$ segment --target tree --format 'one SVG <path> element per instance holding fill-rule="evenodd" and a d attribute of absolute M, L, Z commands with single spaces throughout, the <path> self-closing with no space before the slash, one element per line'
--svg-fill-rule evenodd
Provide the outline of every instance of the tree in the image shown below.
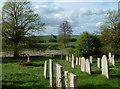
<path fill-rule="evenodd" d="M 60 23 L 59 29 L 60 27 L 58 34 L 59 34 L 58 37 L 58 41 L 62 43 L 63 43 L 65 49 L 66 47 L 67 42 L 68 43 L 70 39 L 70 35 L 71 35 L 73 31 L 72 32 L 71 26 L 68 21 L 63 21 L 61 25 Z"/>
<path fill-rule="evenodd" d="M 103 45 L 101 49 L 104 54 L 108 54 L 110 52 L 115 53 L 113 54 L 117 54 L 120 53 L 120 34 L 119 36 L 120 32 L 120 22 L 116 21 L 118 20 L 118 15 L 117 11 L 111 11 L 107 12 L 106 20 L 100 27 L 100 38 Z"/>
<path fill-rule="evenodd" d="M 29 36 L 33 33 L 31 32 L 39 31 L 44 28 L 45 23 L 43 23 L 40 21 L 40 17 L 39 15 L 34 13 L 32 9 L 31 3 L 27 1 L 28 2 L 14 2 L 9 0 L 9 1 L 5 3 L 2 9 L 2 35 L 5 40 L 10 43 L 13 44 L 14 56 L 17 57 L 18 57 L 20 49 L 20 45 L 24 42 L 26 41 L 23 41 L 26 36 Z"/>
<path fill-rule="evenodd" d="M 90 55 L 94 55 L 99 54 L 99 49 L 101 45 L 100 40 L 99 40 L 97 35 L 93 35 L 88 33 L 89 32 L 83 32 L 79 37 L 77 41 L 76 51 L 76 55 L 79 56 L 89 57 Z"/>

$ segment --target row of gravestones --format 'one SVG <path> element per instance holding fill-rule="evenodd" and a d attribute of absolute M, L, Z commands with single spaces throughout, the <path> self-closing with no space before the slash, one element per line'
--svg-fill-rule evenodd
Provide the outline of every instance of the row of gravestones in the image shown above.
<path fill-rule="evenodd" d="M 67 71 L 63 71 L 63 68 L 60 64 L 56 63 L 56 88 L 63 89 L 61 88 L 66 87 L 66 89 L 70 88 L 71 86 L 73 89 L 76 88 L 77 88 L 77 83 L 76 82 L 77 80 L 76 75 Z M 53 60 L 49 59 L 49 73 L 50 87 L 53 88 L 54 87 L 53 82 Z M 48 68 L 47 61 L 45 61 L 44 66 L 44 77 L 47 78 Z"/>
<path fill-rule="evenodd" d="M 76 65 L 80 65 L 81 67 L 81 71 L 84 72 L 88 72 L 86 73 L 91 74 L 91 65 L 93 57 L 91 56 L 90 55 L 90 60 L 88 59 L 83 58 L 85 57 L 80 58 L 76 57 L 76 61 L 74 56 L 72 53 L 72 56 L 66 56 L 66 60 L 70 62 L 71 62 L 72 69 L 73 68 L 75 68 L 74 63 L 76 63 Z M 109 63 L 110 63 L 114 66 L 115 66 L 114 55 L 112 55 L 112 57 L 110 52 L 108 57 L 110 58 L 107 59 L 106 55 L 103 55 L 102 59 L 98 58 L 97 59 L 97 67 L 100 68 L 102 67 L 102 75 L 104 75 L 108 80 L 109 76 Z"/>

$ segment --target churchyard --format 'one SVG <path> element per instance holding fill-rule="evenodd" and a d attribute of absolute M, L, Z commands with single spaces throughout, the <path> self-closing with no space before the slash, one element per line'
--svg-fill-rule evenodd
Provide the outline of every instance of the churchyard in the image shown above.
<path fill-rule="evenodd" d="M 39 89 L 49 87 L 54 87 L 52 88 L 60 87 L 61 89 L 64 88 L 68 89 L 68 87 L 75 87 L 79 89 L 103 89 L 119 89 L 120 87 L 119 83 L 120 79 L 120 75 L 119 70 L 120 70 L 119 65 L 120 65 L 120 61 L 115 60 L 115 66 L 111 63 L 108 60 L 108 56 L 106 60 L 106 56 L 103 56 L 103 58 L 94 58 L 90 60 L 91 59 L 85 59 L 84 57 L 80 58 L 82 59 L 74 57 L 74 55 L 70 56 L 72 57 L 64 56 L 61 61 L 61 59 L 60 56 L 56 57 L 57 56 L 53 57 L 50 55 L 46 55 L 42 56 L 34 57 L 35 56 L 30 57 L 30 61 L 31 65 L 27 66 L 24 66 L 18 65 L 20 59 L 14 60 L 14 58 L 3 58 L 2 69 L 3 72 L 2 77 L 2 84 L 4 88 L 15 89 L 13 88 L 21 89 L 19 88 L 26 89 L 30 88 L 35 89 Z M 22 61 L 26 61 L 25 57 L 24 59 L 23 57 Z M 103 64 L 98 64 L 102 62 L 103 60 L 104 62 Z M 106 64 L 105 60 L 106 61 L 108 62 Z M 81 61 L 78 60 L 80 59 Z M 47 68 L 46 66 L 47 63 Z M 103 65 L 103 69 L 102 67 Z"/>

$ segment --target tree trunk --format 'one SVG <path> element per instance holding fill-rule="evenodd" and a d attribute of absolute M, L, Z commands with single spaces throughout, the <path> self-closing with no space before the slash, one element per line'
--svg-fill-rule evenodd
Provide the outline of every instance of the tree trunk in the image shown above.
<path fill-rule="evenodd" d="M 18 43 L 15 43 L 14 46 L 14 57 L 17 58 L 19 57 L 19 47 Z"/>

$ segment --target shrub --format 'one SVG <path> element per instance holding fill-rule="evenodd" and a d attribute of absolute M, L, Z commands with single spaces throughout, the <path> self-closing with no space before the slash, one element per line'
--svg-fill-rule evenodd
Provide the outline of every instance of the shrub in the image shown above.
<path fill-rule="evenodd" d="M 81 56 L 88 57 L 91 55 L 94 55 L 99 53 L 99 49 L 101 44 L 100 45 L 100 41 L 96 35 L 89 34 L 88 32 L 83 32 L 79 37 L 77 41 L 76 54 L 77 56 Z"/>

